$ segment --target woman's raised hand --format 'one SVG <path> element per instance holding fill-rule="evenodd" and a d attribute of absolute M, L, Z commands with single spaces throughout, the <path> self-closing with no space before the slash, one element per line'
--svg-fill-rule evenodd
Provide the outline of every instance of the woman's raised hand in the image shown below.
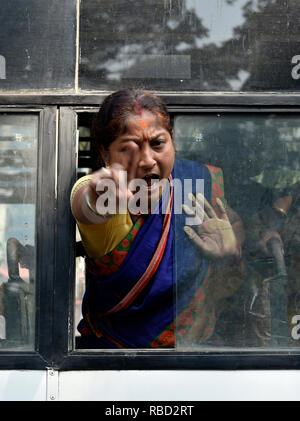
<path fill-rule="evenodd" d="M 134 193 L 128 188 L 129 184 L 135 177 L 139 156 L 136 152 L 136 145 L 132 144 L 124 162 L 115 162 L 107 168 L 102 168 L 94 173 L 91 179 L 80 188 L 75 195 L 72 204 L 72 210 L 75 217 L 79 222 L 86 224 L 99 224 L 104 223 L 116 213 L 126 213 L 128 201 Z"/>
<path fill-rule="evenodd" d="M 127 157 L 131 158 L 126 162 L 118 163 L 116 162 L 107 168 L 102 168 L 98 171 L 94 173 L 88 187 L 90 196 L 96 210 L 100 215 L 104 216 L 113 215 L 117 213 L 127 213 L 127 205 L 129 200 L 133 194 L 129 187 L 130 182 L 134 179 L 136 172 L 136 167 L 138 163 L 138 154 L 135 153 L 135 145 L 131 145 L 131 150 Z"/>
<path fill-rule="evenodd" d="M 130 196 L 130 192 L 128 188 L 127 173 L 123 165 L 114 162 L 109 168 L 102 168 L 98 171 L 94 173 L 89 185 L 89 196 L 91 199 L 98 214 L 105 216 L 112 215 L 118 213 L 121 208 L 123 203 L 126 203 Z"/>
<path fill-rule="evenodd" d="M 192 216 L 196 216 L 198 219 L 198 223 L 194 229 L 189 226 L 185 226 L 184 230 L 190 239 L 199 249 L 203 255 L 210 259 L 219 260 L 229 258 L 237 258 L 240 254 L 238 249 L 238 245 L 236 237 L 224 206 L 221 200 L 217 197 L 216 201 L 220 216 L 218 216 L 213 208 L 204 197 L 203 195 L 199 194 L 197 196 L 197 200 L 192 193 L 189 197 L 193 204 L 195 210 L 191 210 L 187 205 L 183 205 L 183 208 L 187 215 Z"/>

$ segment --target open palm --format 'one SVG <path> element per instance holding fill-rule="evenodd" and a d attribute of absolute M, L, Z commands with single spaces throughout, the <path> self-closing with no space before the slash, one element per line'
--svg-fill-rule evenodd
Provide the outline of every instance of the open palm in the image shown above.
<path fill-rule="evenodd" d="M 213 208 L 203 196 L 199 194 L 196 199 L 192 194 L 190 197 L 194 206 L 194 212 L 187 206 L 183 204 L 183 208 L 186 213 L 191 216 L 195 216 L 198 218 L 198 222 L 195 229 L 185 225 L 184 230 L 190 239 L 199 249 L 203 255 L 213 260 L 236 257 L 239 253 L 237 247 L 237 240 L 234 232 L 223 204 L 220 199 L 216 200 L 220 216 L 218 216 Z"/>

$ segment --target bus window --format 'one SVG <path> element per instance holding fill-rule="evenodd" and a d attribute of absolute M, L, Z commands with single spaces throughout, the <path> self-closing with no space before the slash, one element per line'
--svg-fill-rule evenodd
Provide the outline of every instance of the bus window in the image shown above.
<path fill-rule="evenodd" d="M 35 220 L 36 198 L 38 115 L 12 114 L 0 113 L 0 120 L 0 253 L 0 345 L 2 349 L 34 349 L 35 320 Z"/>
<path fill-rule="evenodd" d="M 75 29 L 76 1 L 61 0 L 53 2 L 50 8 L 47 3 L 34 0 L 29 0 L 25 3 L 19 0 L 4 1 L 1 6 L 0 25 L 2 29 L 0 53 L 0 89 L 5 91 L 28 90 L 41 90 L 46 89 L 50 90 L 70 89 L 74 88 L 75 44 Z"/>
<path fill-rule="evenodd" d="M 245 268 L 245 277 L 241 278 L 233 266 L 223 267 L 221 271 L 207 270 L 198 291 L 194 292 L 184 310 L 178 309 L 177 344 L 179 348 L 190 346 L 186 339 L 195 320 L 202 323 L 202 337 L 196 336 L 191 346 L 212 348 L 217 347 L 239 348 L 256 347 L 291 347 L 300 345 L 295 334 L 295 321 L 300 312 L 298 264 L 299 246 L 299 195 L 300 170 L 299 166 L 300 148 L 299 116 L 288 114 L 232 114 L 213 113 L 202 115 L 177 115 L 174 122 L 177 157 L 208 164 L 212 180 L 212 188 L 210 194 L 213 202 L 219 196 L 228 208 L 228 215 L 242 220 L 245 238 L 242 245 L 242 257 Z M 187 287 L 177 284 L 177 298 L 179 302 L 183 294 L 187 292 Z M 182 254 L 182 246 L 177 239 L 176 244 Z M 185 271 L 185 266 L 176 268 L 180 272 Z M 192 227 L 196 233 L 198 227 Z"/>
<path fill-rule="evenodd" d="M 173 114 L 176 161 L 183 163 L 184 172 L 191 161 L 197 166 L 204 164 L 211 180 L 208 194 L 214 208 L 218 209 L 216 199 L 221 198 L 226 210 L 240 244 L 240 262 L 235 268 L 235 261 L 221 267 L 202 261 L 198 250 L 191 252 L 188 236 L 183 231 L 183 225 L 177 222 L 186 215 L 175 215 L 175 272 L 177 313 L 176 322 L 170 326 L 151 344 L 150 348 L 168 348 L 168 340 L 173 350 L 226 348 L 253 349 L 288 347 L 297 347 L 294 322 L 300 310 L 297 275 L 297 258 L 299 249 L 298 212 L 300 170 L 297 164 L 300 152 L 299 115 L 282 113 L 210 113 L 200 114 Z M 95 150 L 90 132 L 92 113 L 79 113 L 78 177 L 89 174 L 98 169 Z M 76 235 L 76 276 L 75 329 L 82 318 L 81 309 L 82 299 L 85 289 L 85 254 L 78 229 Z M 174 177 L 179 175 L 175 166 Z M 191 226 L 196 233 L 199 227 Z M 189 173 L 185 172 L 183 177 L 188 178 Z M 78 331 L 74 333 L 78 340 Z M 174 333 L 176 338 L 173 344 Z"/>

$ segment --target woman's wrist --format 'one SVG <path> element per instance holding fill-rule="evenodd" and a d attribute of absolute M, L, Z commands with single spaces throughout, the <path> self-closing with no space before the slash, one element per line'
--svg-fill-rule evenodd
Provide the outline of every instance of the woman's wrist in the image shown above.
<path fill-rule="evenodd" d="M 86 217 L 90 218 L 92 223 L 104 223 L 108 221 L 113 215 L 103 215 L 98 212 L 96 206 L 97 195 L 92 199 L 91 200 L 92 193 L 91 195 L 91 190 L 88 185 L 83 194 L 84 209 L 88 212 L 86 212 Z"/>
<path fill-rule="evenodd" d="M 242 259 L 242 249 L 240 245 L 238 243 L 233 253 L 215 261 L 216 266 L 219 267 L 231 266 L 235 266 L 240 264 Z"/>
<path fill-rule="evenodd" d="M 238 243 L 237 245 L 234 254 L 232 256 L 228 257 L 228 263 L 233 264 L 231 265 L 239 264 L 242 258 L 242 250 L 240 245 Z"/>

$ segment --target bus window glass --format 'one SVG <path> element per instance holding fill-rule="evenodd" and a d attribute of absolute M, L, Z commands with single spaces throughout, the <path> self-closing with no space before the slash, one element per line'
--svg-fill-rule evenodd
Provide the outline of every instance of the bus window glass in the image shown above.
<path fill-rule="evenodd" d="M 176 159 L 173 175 L 174 246 L 174 256 L 173 277 L 175 285 L 173 299 L 176 304 L 176 317 L 170 325 L 165 327 L 155 339 L 144 348 L 161 348 L 174 350 L 227 348 L 252 349 L 288 347 L 298 347 L 300 335 L 300 300 L 298 280 L 298 256 L 300 248 L 299 217 L 300 169 L 298 163 L 300 156 L 300 119 L 297 114 L 277 113 L 207 113 L 203 114 L 174 114 L 174 136 Z M 215 250 L 203 249 L 203 244 L 194 244 L 186 227 L 192 230 L 201 238 L 205 238 L 205 231 L 200 231 L 209 223 L 213 228 L 215 216 L 223 220 L 220 228 L 234 233 L 236 253 L 230 259 L 219 262 Z M 79 120 L 78 178 L 98 170 L 97 153 L 90 132 L 92 113 L 80 113 Z M 82 300 L 86 287 L 86 276 L 84 260 L 86 253 L 82 246 L 80 232 L 76 230 L 76 277 L 75 326 L 80 325 Z M 195 204 L 188 194 L 202 193 L 212 206 L 215 213 L 205 207 L 206 215 L 196 223 L 193 216 L 183 210 L 182 204 L 195 210 Z M 220 198 L 230 223 L 226 222 L 218 203 Z M 75 335 L 79 341 L 79 333 L 76 329 Z M 199 200 L 200 208 L 204 204 Z"/>
<path fill-rule="evenodd" d="M 250 348 L 265 348 L 298 347 L 300 326 L 299 264 L 300 238 L 299 222 L 300 178 L 299 160 L 300 156 L 300 117 L 296 114 L 232 114 L 213 113 L 202 115 L 177 115 L 174 122 L 177 159 L 182 160 L 184 168 L 188 168 L 190 160 L 196 163 L 199 175 L 204 181 L 203 194 L 211 203 L 219 219 L 224 219 L 218 200 L 222 202 L 240 245 L 236 258 L 220 264 L 215 256 L 210 257 L 210 244 L 204 250 L 205 233 L 211 228 L 215 217 L 205 205 L 206 215 L 201 213 L 204 204 L 200 200 L 200 211 L 192 207 L 195 202 L 188 204 L 201 219 L 188 224 L 185 216 L 177 215 L 175 242 L 176 247 L 177 323 L 171 330 L 176 331 L 177 349 Z M 186 224 L 195 234 L 194 243 L 184 230 Z M 223 221 L 220 229 L 229 229 L 227 221 Z"/>
<path fill-rule="evenodd" d="M 79 85 L 81 89 L 115 90 L 130 86 L 171 91 L 228 91 L 299 90 L 300 60 L 298 45 L 299 31 L 298 19 L 300 7 L 298 0 L 212 0 L 208 2 L 204 0 L 161 1 L 153 0 L 99 0 L 91 2 L 82 0 L 80 11 L 80 42 Z"/>
<path fill-rule="evenodd" d="M 0 90 L 11 91 L 22 89 L 26 90 L 61 89 L 74 89 L 75 78 L 76 0 L 57 0 L 49 2 L 44 0 L 10 0 L 1 2 L 0 25 L 1 29 L 0 48 Z"/>
<path fill-rule="evenodd" d="M 37 167 L 38 115 L 9 114 L 1 113 L 0 119 L 0 252 L 0 349 L 34 349 L 35 317 L 35 271 L 36 267 L 35 234 L 36 187 Z"/>

